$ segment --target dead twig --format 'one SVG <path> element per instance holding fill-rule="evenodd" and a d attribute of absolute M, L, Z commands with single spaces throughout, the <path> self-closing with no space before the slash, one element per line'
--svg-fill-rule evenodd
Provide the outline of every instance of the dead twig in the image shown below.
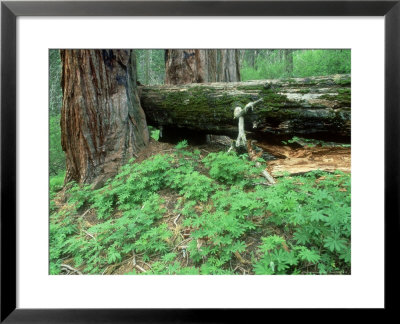
<path fill-rule="evenodd" d="M 239 265 L 237 265 L 233 270 L 234 273 L 237 269 L 240 269 L 242 272 L 244 276 L 246 274 L 246 270 Z"/>
<path fill-rule="evenodd" d="M 79 275 L 83 275 L 82 272 L 81 272 L 78 270 L 70 266 L 65 264 L 61 264 L 61 268 L 64 268 L 74 272 L 78 274 Z"/>
<path fill-rule="evenodd" d="M 264 169 L 262 172 L 262 174 L 270 184 L 274 184 L 276 183 L 273 177 Z M 262 165 L 258 162 L 256 162 L 256 166 L 259 167 Z"/>
<path fill-rule="evenodd" d="M 142 260 L 139 262 L 141 262 L 145 265 L 151 270 L 152 268 L 150 265 Z"/>
<path fill-rule="evenodd" d="M 138 270 L 144 273 L 146 272 L 146 270 L 140 266 L 136 264 L 134 267 Z"/>
<path fill-rule="evenodd" d="M 259 182 L 261 183 L 256 183 L 256 185 L 271 186 L 271 183 L 263 182 Z"/>
<path fill-rule="evenodd" d="M 92 238 L 96 241 L 98 240 L 91 234 L 85 230 L 82 230 L 83 232 Z"/>
<path fill-rule="evenodd" d="M 81 218 L 85 217 L 88 212 L 92 210 L 92 208 L 90 208 L 87 210 L 82 214 Z"/>
<path fill-rule="evenodd" d="M 133 251 L 132 263 L 134 267 L 136 264 L 136 256 L 134 252 Z"/>
<path fill-rule="evenodd" d="M 183 245 L 181 244 L 188 242 L 192 240 L 191 236 L 190 238 L 188 238 L 182 241 L 177 245 L 175 246 L 173 250 L 177 249 L 179 247 Z"/>
<path fill-rule="evenodd" d="M 251 264 L 251 262 L 247 260 L 246 260 L 239 254 L 240 253 L 236 251 L 234 254 L 239 261 L 243 264 Z"/>
<path fill-rule="evenodd" d="M 247 150 L 249 154 L 251 160 L 255 162 L 257 168 L 261 167 L 261 163 L 257 161 L 258 156 L 257 155 L 253 150 L 252 147 L 252 143 L 255 141 L 251 141 L 247 142 Z M 272 185 L 276 183 L 274 179 L 265 168 L 261 173 L 270 185 Z"/>
<path fill-rule="evenodd" d="M 178 216 L 174 219 L 173 223 L 174 221 L 175 226 L 177 226 L 177 222 L 181 215 L 182 214 L 178 214 Z"/>
<path fill-rule="evenodd" d="M 146 272 L 146 270 L 142 268 L 142 267 L 137 264 L 136 259 L 136 255 L 133 251 L 132 263 L 133 267 L 142 272 Z"/>

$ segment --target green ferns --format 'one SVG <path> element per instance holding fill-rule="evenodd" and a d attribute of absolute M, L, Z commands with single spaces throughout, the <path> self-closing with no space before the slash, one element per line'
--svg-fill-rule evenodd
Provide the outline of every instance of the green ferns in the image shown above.
<path fill-rule="evenodd" d="M 249 163 L 244 163 L 243 160 L 244 156 L 239 157 L 234 154 L 226 152 L 220 152 L 218 153 L 210 153 L 207 157 L 203 159 L 203 162 L 208 169 L 209 167 L 209 173 L 210 177 L 221 182 L 231 185 L 239 182 L 246 179 L 246 177 L 252 174 L 257 173 L 258 170 L 249 168 Z"/>
<path fill-rule="evenodd" d="M 97 190 L 69 183 L 62 192 L 60 178 L 51 178 L 50 253 L 50 274 L 61 274 L 61 264 L 67 263 L 85 274 L 111 274 L 124 265 L 128 274 L 239 274 L 244 267 L 248 273 L 261 274 L 350 274 L 350 237 L 351 232 L 350 211 L 351 191 L 350 176 L 341 172 L 329 173 L 317 171 L 301 176 L 286 176 L 279 178 L 276 185 L 269 187 L 261 184 L 260 170 L 244 156 L 222 152 L 209 154 L 203 158 L 198 150 L 189 151 L 186 140 L 178 144 L 172 153 L 156 155 L 140 163 L 130 162 L 121 169 L 119 174 Z M 176 197 L 171 206 L 170 198 L 163 197 L 165 191 Z M 55 200 L 65 199 L 65 204 L 57 205 Z M 141 261 L 141 267 L 128 266 Z"/>
<path fill-rule="evenodd" d="M 296 273 L 304 268 L 315 266 L 319 273 L 343 273 L 350 270 L 350 247 L 351 225 L 350 204 L 351 200 L 350 191 L 350 176 L 338 171 L 333 174 L 323 173 L 318 171 L 309 173 L 302 177 L 282 178 L 279 184 L 270 188 L 269 193 L 262 198 L 267 205 L 267 210 L 271 212 L 271 216 L 266 219 L 266 223 L 277 225 L 284 230 L 284 235 L 291 238 L 290 242 L 278 240 L 274 236 L 263 238 L 267 245 L 261 245 L 261 251 L 264 255 L 262 260 L 255 265 L 255 273 L 263 273 L 263 269 L 268 273 L 282 273 L 282 266 L 285 274 L 291 271 Z M 291 254 L 282 250 L 282 246 L 270 242 L 277 242 L 286 246 L 291 246 Z M 271 263 L 280 264 L 281 268 L 277 267 L 273 269 L 267 265 Z"/>

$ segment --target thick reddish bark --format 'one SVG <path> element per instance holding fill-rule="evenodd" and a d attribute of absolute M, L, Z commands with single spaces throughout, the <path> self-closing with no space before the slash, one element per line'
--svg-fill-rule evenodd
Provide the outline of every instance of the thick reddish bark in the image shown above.
<path fill-rule="evenodd" d="M 166 59 L 166 71 L 165 84 L 183 84 L 204 82 L 204 77 L 203 64 L 201 64 L 200 50 L 192 49 L 187 49 L 183 50 L 179 49 L 180 50 L 167 50 L 165 55 Z"/>
<path fill-rule="evenodd" d="M 170 49 L 165 52 L 166 64 L 166 74 L 165 83 L 171 85 L 176 85 L 194 83 L 217 82 L 231 82 L 240 81 L 239 62 L 239 50 L 229 49 L 220 50 L 212 49 Z"/>
<path fill-rule="evenodd" d="M 61 50 L 61 57 L 63 66 L 62 75 L 63 103 L 61 114 L 62 147 L 66 155 L 66 182 L 73 180 L 79 183 L 91 183 L 96 187 L 101 186 L 105 180 L 117 173 L 119 168 L 144 147 L 148 144 L 149 138 L 145 116 L 140 104 L 136 84 L 136 61 L 133 51 L 129 50 Z"/>

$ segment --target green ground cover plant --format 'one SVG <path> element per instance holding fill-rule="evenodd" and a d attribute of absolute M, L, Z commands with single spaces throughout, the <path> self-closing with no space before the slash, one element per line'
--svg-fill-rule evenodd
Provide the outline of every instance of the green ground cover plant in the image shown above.
<path fill-rule="evenodd" d="M 50 274 L 62 274 L 62 264 L 66 263 L 85 274 L 237 274 L 277 275 L 282 274 L 350 274 L 351 264 L 351 194 L 350 175 L 339 171 L 332 173 L 316 171 L 296 176 L 282 175 L 272 187 L 264 185 L 258 168 L 247 157 L 225 152 L 211 153 L 204 156 L 199 150 L 188 148 L 187 141 L 179 142 L 172 151 L 155 155 L 139 163 L 132 160 L 101 188 L 96 190 L 72 183 L 63 186 L 63 173 L 50 178 Z"/>

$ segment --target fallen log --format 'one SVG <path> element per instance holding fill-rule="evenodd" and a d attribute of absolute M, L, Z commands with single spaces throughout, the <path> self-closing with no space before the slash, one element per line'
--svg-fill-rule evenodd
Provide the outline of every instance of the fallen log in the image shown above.
<path fill-rule="evenodd" d="M 350 136 L 351 112 L 351 82 L 350 75 L 336 75 L 332 76 L 251 81 L 243 82 L 193 84 L 183 85 L 141 86 L 140 91 L 141 104 L 145 112 L 148 124 L 154 126 L 169 126 L 183 128 L 215 134 L 237 135 L 237 121 L 233 119 L 234 107 L 244 107 L 248 102 L 263 99 L 261 103 L 252 111 L 247 114 L 245 120 L 245 132 L 277 134 L 302 134 L 327 133 L 343 136 Z"/>

